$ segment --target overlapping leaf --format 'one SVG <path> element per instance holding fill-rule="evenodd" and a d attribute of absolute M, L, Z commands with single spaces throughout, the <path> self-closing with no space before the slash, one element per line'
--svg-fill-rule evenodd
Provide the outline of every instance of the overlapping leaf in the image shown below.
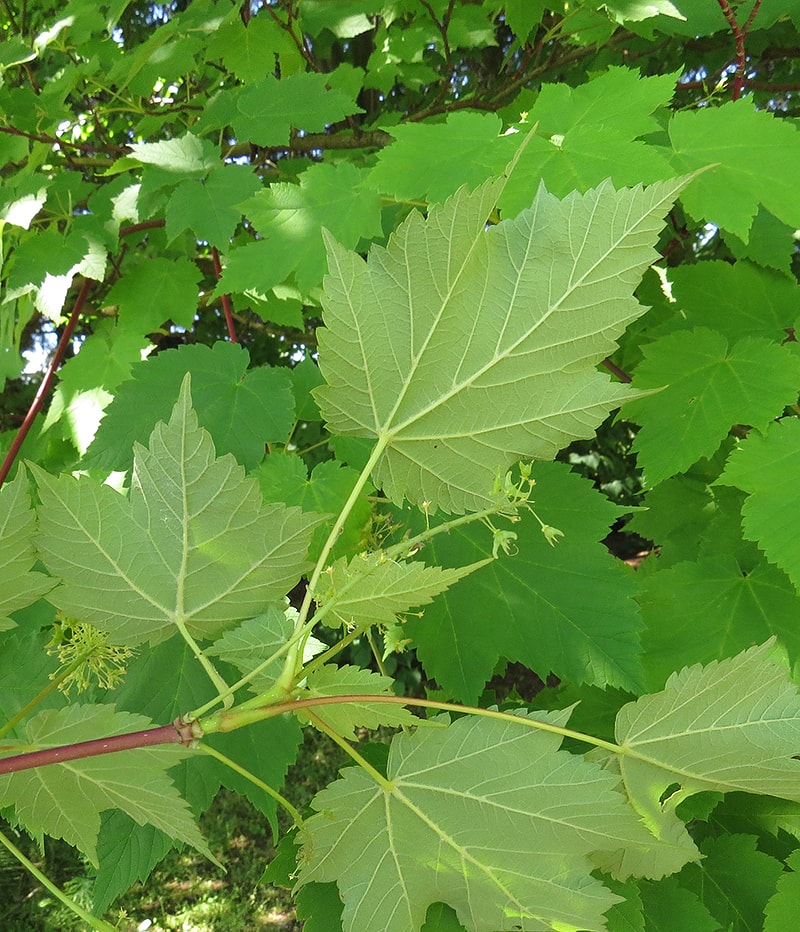
<path fill-rule="evenodd" d="M 396 622 L 397 616 L 418 606 L 428 604 L 434 597 L 488 562 L 479 560 L 470 564 L 453 568 L 426 565 L 416 562 L 396 562 L 385 558 L 379 553 L 365 553 L 351 559 L 341 558 L 330 567 L 320 582 L 315 597 L 326 625 L 334 627 L 342 625 L 347 629 L 390 625 Z"/>
<path fill-rule="evenodd" d="M 293 272 L 298 286 L 304 293 L 320 285 L 325 271 L 325 248 L 321 232 L 324 227 L 344 246 L 354 249 L 362 238 L 381 236 L 380 200 L 376 191 L 365 183 L 365 172 L 348 163 L 311 165 L 301 176 L 299 184 L 273 184 L 241 205 L 248 218 L 270 247 L 270 267 L 274 263 L 279 269 Z M 219 287 L 225 288 L 225 275 Z"/>
<path fill-rule="evenodd" d="M 488 230 L 484 226 L 502 188 L 488 183 L 471 195 L 463 190 L 423 220 L 416 212 L 396 231 L 387 248 L 373 248 L 367 262 L 330 241 L 324 308 L 327 329 L 320 334 L 320 366 L 328 384 L 315 392 L 332 432 L 375 439 L 382 454 L 372 475 L 389 497 L 458 513 L 487 506 L 497 472 L 523 457 L 550 459 L 572 439 L 589 436 L 605 415 L 627 392 L 595 369 L 628 323 L 644 311 L 631 294 L 646 266 L 656 257 L 653 248 L 663 216 L 683 183 L 672 182 L 617 192 L 609 185 L 560 201 L 540 189 L 532 208 Z"/>
<path fill-rule="evenodd" d="M 299 698 L 351 697 L 349 701 L 319 705 L 297 713 L 301 720 L 317 724 L 322 723 L 340 735 L 350 738 L 356 737 L 356 728 L 368 728 L 410 726 L 419 721 L 408 709 L 398 704 L 383 703 L 353 698 L 362 695 L 394 695 L 392 678 L 371 671 L 348 665 L 340 667 L 325 665 L 309 675 Z"/>
<path fill-rule="evenodd" d="M 686 796 L 703 791 L 727 792 L 737 790 L 800 801 L 800 761 L 793 758 L 800 743 L 800 698 L 774 645 L 769 642 L 726 660 L 683 669 L 670 677 L 663 691 L 643 697 L 619 710 L 615 735 L 624 752 L 619 758 L 621 773 L 632 804 L 657 834 L 665 824 L 670 824 L 676 803 Z M 662 802 L 668 787 L 681 787 Z"/>
<path fill-rule="evenodd" d="M 108 409 L 85 461 L 88 467 L 109 470 L 128 470 L 132 462 L 132 450 L 135 443 L 146 444 L 156 422 L 169 418 L 172 403 L 187 372 L 192 376 L 192 393 L 202 427 L 210 433 L 218 453 L 232 453 L 242 465 L 251 469 L 263 459 L 265 443 L 286 440 L 293 422 L 294 408 L 288 372 L 284 369 L 267 367 L 248 369 L 249 353 L 239 345 L 220 341 L 210 348 L 203 345 L 184 346 L 168 351 L 132 367 L 133 379 L 122 386 Z"/>
<path fill-rule="evenodd" d="M 9 614 L 34 602 L 53 587 L 56 581 L 41 573 L 31 570 L 37 558 L 34 542 L 36 527 L 36 516 L 31 506 L 26 475 L 21 470 L 19 476 L 0 490 L 0 631 L 15 625 Z"/>
<path fill-rule="evenodd" d="M 562 464 L 541 464 L 535 466 L 534 506 L 542 520 L 565 532 L 555 547 L 548 544 L 537 521 L 530 515 L 514 526 L 516 555 L 504 555 L 435 600 L 421 620 L 410 618 L 405 626 L 429 674 L 446 690 L 461 701 L 476 701 L 501 657 L 523 663 L 545 677 L 551 672 L 572 682 L 613 685 L 638 692 L 643 683 L 639 638 L 642 625 L 635 601 L 635 581 L 628 568 L 617 564 L 600 543 L 620 511 Z M 435 538 L 427 544 L 424 553 L 444 565 L 460 566 L 478 560 L 492 544 L 486 528 L 472 525 Z"/>
<path fill-rule="evenodd" d="M 704 556 L 695 562 L 685 561 L 647 577 L 640 600 L 644 619 L 648 627 L 643 635 L 644 661 L 650 688 L 659 688 L 673 670 L 682 666 L 730 657 L 751 645 L 777 634 L 793 661 L 800 656 L 800 633 L 797 622 L 800 611 L 800 599 L 785 574 L 762 559 L 755 567 L 744 569 L 731 554 L 718 553 Z"/>
<path fill-rule="evenodd" d="M 185 752 L 176 745 L 162 748 L 144 748 L 77 760 L 0 776 L 0 807 L 14 806 L 16 818 L 33 836 L 43 832 L 55 838 L 61 838 L 80 849 L 94 865 L 98 864 L 96 848 L 101 813 L 109 809 L 121 809 L 139 824 L 149 824 L 211 856 L 186 804 L 165 771 L 180 761 Z M 30 744 L 40 749 L 142 729 L 152 723 L 144 716 L 115 711 L 113 706 L 74 705 L 65 709 L 41 711 L 28 723 L 27 733 Z"/>
<path fill-rule="evenodd" d="M 168 425 L 156 425 L 148 449 L 136 448 L 130 500 L 87 479 L 54 478 L 37 469 L 42 508 L 39 547 L 44 563 L 65 582 L 51 598 L 71 616 L 89 621 L 111 634 L 113 641 L 131 644 L 163 640 L 184 624 L 193 637 L 210 638 L 235 623 L 258 613 L 266 602 L 282 597 L 296 582 L 305 565 L 305 556 L 316 519 L 278 504 L 262 505 L 256 481 L 246 479 L 231 455 L 216 458 L 210 436 L 198 426 L 191 402 L 187 375 Z"/>
<path fill-rule="evenodd" d="M 315 467 L 310 478 L 304 460 L 296 454 L 275 454 L 265 457 L 252 475 L 258 479 L 266 502 L 283 502 L 320 515 L 328 515 L 330 519 L 315 530 L 309 552 L 309 559 L 317 560 L 336 516 L 340 513 L 358 478 L 357 472 L 332 460 L 323 461 Z M 372 513 L 372 505 L 363 496 L 356 503 L 350 512 L 332 551 L 333 559 L 358 549 Z M 310 397 L 306 396 L 306 404 L 312 403 Z M 365 494 L 371 494 L 373 490 L 368 488 Z M 313 372 L 318 372 L 312 363 Z"/>
<path fill-rule="evenodd" d="M 800 193 L 793 182 L 792 169 L 800 155 L 800 137 L 793 122 L 776 118 L 766 110 L 755 109 L 750 99 L 743 99 L 720 107 L 697 108 L 677 113 L 670 122 L 669 131 L 674 151 L 673 163 L 678 171 L 690 171 L 708 166 L 715 166 L 695 179 L 683 196 L 682 203 L 693 217 L 720 225 L 746 241 L 760 203 L 777 217 L 795 229 L 800 223 Z"/>
<path fill-rule="evenodd" d="M 649 485 L 655 485 L 672 475 L 687 470 L 698 458 L 711 456 L 735 423 L 747 424 L 762 430 L 796 397 L 800 379 L 800 360 L 765 339 L 748 337 L 731 346 L 723 334 L 702 328 L 672 334 L 644 348 L 645 360 L 637 369 L 636 385 L 643 389 L 665 388 L 656 394 L 634 400 L 624 407 L 625 416 L 643 425 L 633 445 Z M 753 394 L 752 385 L 757 382 L 760 391 Z"/>
<path fill-rule="evenodd" d="M 771 426 L 765 436 L 751 435 L 731 456 L 718 483 L 735 486 L 750 494 L 742 509 L 744 534 L 747 538 L 756 542 L 771 562 L 775 563 L 786 572 L 796 588 L 800 591 L 800 539 L 797 533 L 796 518 L 800 501 L 796 472 L 800 446 L 800 420 L 786 419 Z"/>
<path fill-rule="evenodd" d="M 300 884 L 336 879 L 345 903 L 343 922 L 346 932 L 368 929 L 409 932 L 420 929 L 430 903 L 445 902 L 454 908 L 461 923 L 471 932 L 493 932 L 499 928 L 604 930 L 603 914 L 619 899 L 592 876 L 590 854 L 653 841 L 614 788 L 615 779 L 584 759 L 558 750 L 560 737 L 531 730 L 516 722 L 463 718 L 445 729 L 425 729 L 395 738 L 391 748 L 385 785 L 378 785 L 364 772 L 350 767 L 342 778 L 316 796 L 312 804 L 319 813 L 305 823 L 311 839 L 301 854 Z M 538 716 L 562 725 L 568 712 Z"/>

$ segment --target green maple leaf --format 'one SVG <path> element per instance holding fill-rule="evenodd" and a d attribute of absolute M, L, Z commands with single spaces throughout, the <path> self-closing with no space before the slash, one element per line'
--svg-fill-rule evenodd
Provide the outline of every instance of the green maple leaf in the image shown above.
<path fill-rule="evenodd" d="M 548 544 L 538 523 L 529 515 L 513 526 L 518 553 L 501 557 L 434 601 L 421 620 L 409 618 L 405 626 L 428 672 L 449 693 L 464 702 L 476 701 L 500 658 L 521 662 L 544 677 L 551 672 L 571 681 L 638 690 L 643 683 L 639 639 L 642 624 L 633 597 L 636 591 L 634 577 L 615 561 L 599 543 L 621 511 L 561 463 L 535 466 L 534 506 L 541 519 L 565 532 L 555 548 Z M 426 543 L 425 553 L 442 565 L 461 566 L 478 560 L 490 547 L 490 535 L 484 527 L 470 526 L 453 530 Z"/>
<path fill-rule="evenodd" d="M 547 7 L 547 0 L 507 0 L 504 7 L 506 21 L 519 42 L 525 43 L 533 29 L 541 20 L 543 14 Z"/>
<path fill-rule="evenodd" d="M 795 851 L 786 859 L 786 864 L 791 871 L 782 874 L 777 881 L 775 894 L 769 900 L 764 911 L 764 919 L 763 932 L 785 932 L 791 928 L 796 919 L 797 904 L 800 899 L 800 852 Z"/>
<path fill-rule="evenodd" d="M 755 848 L 759 839 L 751 835 L 731 835 L 710 839 L 700 846 L 704 856 L 702 864 L 689 864 L 682 871 L 679 879 L 682 886 L 694 892 L 723 929 L 741 931 L 762 928 L 765 907 L 783 871 L 782 862 Z"/>
<path fill-rule="evenodd" d="M 705 327 L 722 331 L 731 341 L 750 336 L 765 337 L 777 342 L 785 341 L 787 328 L 795 327 L 800 319 L 798 312 L 798 284 L 792 279 L 744 260 L 734 263 L 713 260 L 668 270 L 675 300 L 681 314 L 679 320 L 671 319 L 666 325 L 669 329 L 691 327 Z M 659 336 L 664 332 L 664 328 L 648 331 L 648 336 Z"/>
<path fill-rule="evenodd" d="M 559 750 L 560 738 L 511 722 L 465 717 L 446 728 L 422 729 L 393 739 L 385 783 L 379 784 L 359 768 L 347 768 L 342 778 L 317 795 L 311 804 L 319 813 L 304 823 L 310 840 L 301 852 L 299 885 L 336 879 L 345 904 L 342 923 L 346 932 L 369 929 L 403 932 L 420 930 L 430 903 L 448 903 L 469 932 L 489 932 L 515 923 L 524 929 L 604 929 L 603 915 L 619 898 L 591 876 L 593 852 L 654 842 L 614 788 L 615 779 L 590 762 Z M 537 713 L 540 720 L 563 724 L 567 716 L 563 713 Z"/>
<path fill-rule="evenodd" d="M 246 166 L 224 165 L 204 179 L 189 179 L 181 183 L 171 196 L 166 209 L 166 228 L 168 241 L 172 241 L 186 230 L 191 230 L 197 238 L 223 249 L 227 248 L 242 215 L 242 210 L 237 206 L 261 188 L 261 181 Z"/>
<path fill-rule="evenodd" d="M 185 629 L 193 638 L 210 638 L 243 619 L 257 614 L 266 602 L 284 596 L 306 567 L 305 556 L 316 519 L 280 505 L 263 505 L 256 481 L 247 479 L 231 455 L 216 457 L 210 436 L 199 427 L 191 403 L 187 375 L 168 424 L 156 425 L 148 449 L 136 446 L 130 500 L 85 478 L 53 477 L 36 469 L 41 501 L 39 549 L 46 566 L 64 581 L 52 598 L 61 610 L 110 632 L 113 642 L 134 645 L 148 640 L 154 643 Z"/>
<path fill-rule="evenodd" d="M 682 185 L 673 182 L 617 192 L 609 185 L 559 201 L 540 188 L 532 207 L 513 220 L 484 228 L 502 187 L 493 182 L 470 194 L 463 190 L 423 219 L 415 212 L 394 233 L 387 248 L 373 247 L 367 262 L 330 241 L 324 304 L 325 329 L 320 333 L 320 368 L 328 384 L 314 391 L 332 433 L 376 439 L 374 482 L 393 501 L 407 500 L 456 513 L 487 507 L 496 475 L 520 458 L 550 459 L 571 440 L 588 436 L 627 391 L 594 368 L 613 348 L 625 325 L 644 311 L 630 293 L 654 255 L 653 247 L 663 214 Z"/>
<path fill-rule="evenodd" d="M 168 173 L 179 174 L 205 173 L 219 166 L 219 155 L 213 143 L 187 132 L 184 136 L 152 143 L 139 143 L 131 144 L 132 158 L 143 164 L 152 165 Z"/>
<path fill-rule="evenodd" d="M 656 884 L 648 883 L 640 885 L 640 893 L 647 932 L 673 932 L 677 929 L 690 929 L 694 932 L 719 932 L 719 926 L 697 895 L 681 886 L 676 878 L 669 877 Z"/>
<path fill-rule="evenodd" d="M 297 713 L 300 719 L 317 725 L 321 722 L 338 734 L 347 738 L 356 738 L 356 729 L 363 728 L 376 729 L 381 726 L 396 727 L 419 724 L 419 719 L 402 705 L 355 700 L 346 702 L 319 705 Z M 369 695 L 384 695 L 394 696 L 394 680 L 390 677 L 349 665 L 338 667 L 326 665 L 309 674 L 305 684 L 305 689 L 297 694 L 299 699 L 322 697 Z"/>
<path fill-rule="evenodd" d="M 232 11 L 228 21 L 217 29 L 206 47 L 208 57 L 220 56 L 226 68 L 246 84 L 256 82 L 275 70 L 275 59 L 279 59 L 281 75 L 289 75 L 305 69 L 305 62 L 287 30 L 283 29 L 267 12 L 253 16 L 245 26 L 238 11 Z"/>
<path fill-rule="evenodd" d="M 154 868 L 175 845 L 175 841 L 153 825 L 139 825 L 121 809 L 103 812 L 97 844 L 97 856 L 100 865 L 92 883 L 93 909 L 97 915 L 102 915 L 116 898 L 126 892 L 137 882 L 145 882 Z"/>
<path fill-rule="evenodd" d="M 781 571 L 762 560 L 753 568 L 744 569 L 731 554 L 705 554 L 698 562 L 682 562 L 670 568 L 656 572 L 644 581 L 644 590 L 639 598 L 647 628 L 643 635 L 644 661 L 650 687 L 659 688 L 673 670 L 682 666 L 730 657 L 754 643 L 762 642 L 777 634 L 793 661 L 800 657 L 800 636 L 796 622 L 800 608 L 797 592 Z"/>
<path fill-rule="evenodd" d="M 320 609 L 324 611 L 324 624 L 333 627 L 341 625 L 348 629 L 391 625 L 397 622 L 397 616 L 415 607 L 428 604 L 435 596 L 490 561 L 485 560 L 451 569 L 417 563 L 401 563 L 386 559 L 381 553 L 363 553 L 349 560 L 343 557 L 335 562 L 322 577 L 314 595 Z"/>
<path fill-rule="evenodd" d="M 475 187 L 490 176 L 499 174 L 512 155 L 510 140 L 499 138 L 503 123 L 495 113 L 451 113 L 444 124 L 412 123 L 391 128 L 391 133 L 396 142 L 379 152 L 377 162 L 369 177 L 370 182 L 378 190 L 402 200 L 423 199 L 430 203 L 441 203 L 463 184 Z M 425 165 L 425 171 L 420 171 L 420 165 Z"/>
<path fill-rule="evenodd" d="M 166 747 L 139 749 L 55 764 L 0 777 L 0 807 L 14 806 L 15 820 L 34 836 L 43 833 L 55 838 L 62 838 L 82 851 L 93 865 L 98 866 L 96 843 L 100 825 L 100 814 L 109 809 L 121 809 L 139 824 L 149 824 L 194 847 L 214 860 L 193 819 L 188 807 L 165 772 L 187 754 L 181 747 Z M 27 725 L 28 743 L 39 750 L 94 738 L 145 729 L 152 722 L 144 716 L 115 711 L 113 706 L 75 705 L 65 709 L 40 711 Z"/>
<path fill-rule="evenodd" d="M 542 177 L 550 191 L 561 196 L 575 189 L 584 191 L 609 177 L 618 186 L 667 178 L 672 174 L 665 154 L 657 147 L 640 141 L 640 137 L 660 131 L 659 121 L 654 114 L 668 104 L 673 95 L 678 74 L 642 77 L 636 69 L 612 68 L 587 83 L 572 89 L 565 84 L 545 84 L 529 104 L 525 91 L 514 104 L 517 114 L 524 106 L 527 124 L 535 127 L 535 133 L 521 157 L 500 203 L 502 209 L 512 214 L 529 205 L 530 197 L 527 178 Z"/>
<path fill-rule="evenodd" d="M 288 505 L 299 506 L 302 510 L 332 517 L 315 530 L 308 558 L 315 561 L 324 546 L 335 517 L 340 513 L 359 477 L 359 473 L 332 460 L 319 463 L 309 477 L 307 467 L 301 457 L 295 454 L 275 454 L 265 457 L 251 475 L 259 480 L 265 502 L 283 502 Z M 357 550 L 372 513 L 372 505 L 363 495 L 351 510 L 332 551 L 333 559 Z M 366 496 L 374 491 L 367 487 Z"/>
<path fill-rule="evenodd" d="M 285 645 L 293 630 L 293 622 L 286 614 L 285 605 L 268 605 L 263 612 L 231 630 L 227 631 L 207 649 L 207 653 L 235 666 L 243 674 L 248 674 L 262 664 Z M 281 667 L 283 656 L 278 656 L 273 663 L 260 672 L 250 683 L 250 689 L 257 694 L 265 692 L 274 684 Z"/>
<path fill-rule="evenodd" d="M 268 186 L 240 206 L 258 232 L 270 244 L 272 260 L 279 268 L 293 271 L 300 291 L 306 292 L 321 283 L 326 267 L 326 256 L 322 233 L 323 227 L 345 247 L 354 249 L 361 239 L 380 236 L 382 232 L 380 202 L 377 192 L 364 183 L 366 172 L 347 162 L 313 165 L 301 174 L 299 184 L 276 183 Z M 219 288 L 225 287 L 224 279 Z"/>
<path fill-rule="evenodd" d="M 764 339 L 748 337 L 731 346 L 723 334 L 702 328 L 669 335 L 644 348 L 645 360 L 637 367 L 636 386 L 644 390 L 668 386 L 655 394 L 629 402 L 624 408 L 624 416 L 643 425 L 633 444 L 648 485 L 656 485 L 668 477 L 686 470 L 698 459 L 711 456 L 735 423 L 745 423 L 763 431 L 796 396 L 800 375 L 800 361 L 781 347 Z M 760 385 L 757 394 L 751 390 L 754 384 Z"/>
<path fill-rule="evenodd" d="M 792 180 L 794 167 L 800 157 L 800 136 L 792 122 L 778 119 L 766 110 L 755 110 L 751 100 L 745 99 L 715 108 L 703 108 L 675 113 L 668 126 L 674 152 L 673 163 L 678 171 L 690 171 L 708 166 L 715 166 L 696 178 L 682 196 L 682 204 L 694 218 L 715 223 L 746 241 L 754 217 L 760 204 L 794 229 L 800 224 L 800 192 Z"/>
<path fill-rule="evenodd" d="M 279 80 L 271 76 L 236 93 L 236 112 L 231 121 L 237 137 L 261 146 L 278 146 L 288 144 L 291 129 L 301 129 L 310 132 L 322 131 L 327 125 L 364 111 L 356 105 L 352 96 L 337 88 L 329 87 L 329 75 L 304 73 L 287 76 Z"/>
<path fill-rule="evenodd" d="M 752 435 L 733 452 L 723 473 L 718 480 L 719 484 L 732 485 L 747 492 L 749 496 L 742 509 L 744 537 L 756 542 L 770 560 L 786 572 L 796 589 L 800 589 L 800 545 L 794 520 L 800 500 L 796 479 L 796 466 L 800 452 L 800 420 L 785 419 L 770 426 L 765 436 Z"/>
<path fill-rule="evenodd" d="M 150 345 L 143 336 L 125 329 L 112 321 L 104 320 L 95 325 L 92 333 L 81 344 L 77 355 L 67 360 L 58 372 L 60 383 L 66 393 L 73 395 L 101 387 L 111 392 L 130 378 L 133 364 L 141 361 L 142 351 Z"/>
<path fill-rule="evenodd" d="M 271 243 L 267 240 L 259 240 L 231 250 L 225 258 L 223 274 L 214 293 L 220 295 L 227 293 L 239 293 L 246 296 L 251 292 L 258 296 L 267 294 L 274 286 L 283 282 L 290 275 L 297 257 L 285 251 L 276 254 Z"/>
<path fill-rule="evenodd" d="M 800 699 L 773 644 L 769 642 L 728 659 L 690 667 L 670 676 L 663 691 L 643 697 L 623 707 L 617 717 L 616 740 L 623 750 L 617 761 L 632 804 L 656 834 L 673 820 L 675 806 L 685 797 L 703 791 L 729 792 L 736 790 L 800 801 L 800 762 L 794 759 L 800 738 Z M 680 786 L 667 794 L 668 787 Z"/>
<path fill-rule="evenodd" d="M 34 543 L 36 531 L 36 516 L 30 502 L 27 477 L 21 469 L 17 478 L 0 489 L 0 631 L 12 627 L 16 624 L 10 616 L 12 612 L 31 604 L 52 589 L 57 581 L 31 569 L 38 559 Z"/>
<path fill-rule="evenodd" d="M 32 696 L 49 686 L 59 667 L 59 659 L 47 652 L 47 644 L 52 638 L 55 610 L 43 602 L 31 608 L 32 617 L 26 618 L 27 624 L 0 633 L 0 724 L 10 719 L 27 706 Z M 37 708 L 61 707 L 67 702 L 62 692 L 53 689 L 49 694 L 45 695 Z M 12 734 L 20 736 L 19 726 Z"/>
<path fill-rule="evenodd" d="M 193 393 L 202 426 L 209 432 L 219 453 L 231 452 L 248 469 L 262 461 L 266 442 L 285 441 L 294 421 L 293 400 L 287 370 L 267 367 L 248 369 L 249 353 L 239 345 L 218 340 L 213 346 L 191 345 L 163 352 L 131 367 L 132 379 L 121 386 L 100 425 L 94 443 L 84 462 L 91 468 L 114 470 L 130 469 L 134 443 L 146 443 L 156 423 L 168 417 L 184 376 L 191 372 Z"/>
<path fill-rule="evenodd" d="M 198 284 L 202 276 L 196 265 L 187 258 L 166 259 L 157 257 L 132 267 L 108 292 L 106 300 L 109 305 L 118 305 L 121 324 L 127 329 L 147 333 L 157 330 L 169 319 L 186 328 L 191 328 L 197 311 L 198 299 Z"/>

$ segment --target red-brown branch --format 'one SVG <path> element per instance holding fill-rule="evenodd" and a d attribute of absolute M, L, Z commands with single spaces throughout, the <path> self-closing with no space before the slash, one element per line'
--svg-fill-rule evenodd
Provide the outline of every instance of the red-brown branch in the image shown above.
<path fill-rule="evenodd" d="M 4 482 L 15 460 L 46 397 L 49 392 L 57 370 L 61 363 L 72 337 L 91 285 L 91 279 L 84 279 L 84 283 L 77 297 L 71 314 L 60 339 L 52 360 L 23 421 L 0 467 L 0 487 Z"/>
<path fill-rule="evenodd" d="M 239 343 L 235 328 L 233 311 L 229 294 L 222 294 L 221 299 L 229 337 L 232 343 Z M 217 281 L 221 280 L 222 270 L 218 251 L 216 247 L 212 247 L 212 258 L 214 270 Z"/>
<path fill-rule="evenodd" d="M 734 11 L 727 0 L 717 0 L 722 12 L 731 29 L 736 44 L 736 69 L 732 95 L 734 101 L 739 99 L 743 89 L 746 64 L 746 56 L 745 41 L 747 34 L 755 19 L 761 4 L 761 0 L 756 0 L 747 21 L 743 26 L 739 24 Z"/>
<path fill-rule="evenodd" d="M 172 724 L 142 731 L 97 739 L 22 754 L 0 759 L 0 775 L 12 773 L 58 763 L 139 748 L 168 744 L 182 744 L 189 747 L 194 737 L 191 732 L 191 728 L 178 719 Z"/>

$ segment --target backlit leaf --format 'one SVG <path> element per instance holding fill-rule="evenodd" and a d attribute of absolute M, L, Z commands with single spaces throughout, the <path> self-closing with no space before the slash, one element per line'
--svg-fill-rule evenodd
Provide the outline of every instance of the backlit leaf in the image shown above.
<path fill-rule="evenodd" d="M 305 567 L 305 555 L 316 519 L 280 505 L 262 505 L 256 481 L 247 479 L 230 454 L 217 458 L 209 435 L 199 427 L 191 403 L 187 376 L 168 424 L 158 423 L 151 436 L 149 449 L 136 447 L 130 501 L 105 485 L 66 476 L 56 479 L 37 469 L 42 508 L 39 546 L 44 564 L 65 581 L 52 598 L 61 609 L 110 633 L 114 643 L 138 644 L 147 639 L 154 643 L 172 635 L 183 624 L 195 638 L 210 638 L 239 621 L 257 614 L 266 602 L 283 596 L 295 583 Z"/>
<path fill-rule="evenodd" d="M 573 438 L 586 437 L 627 392 L 594 368 L 613 348 L 625 325 L 644 311 L 630 294 L 654 256 L 653 247 L 663 216 L 681 184 L 673 182 L 617 192 L 609 185 L 560 201 L 540 189 L 532 208 L 513 220 L 484 229 L 501 189 L 498 184 L 485 185 L 472 195 L 463 190 L 424 219 L 414 212 L 397 230 L 386 249 L 373 247 L 367 263 L 330 241 L 324 308 L 327 328 L 320 333 L 320 367 L 328 384 L 315 392 L 332 432 L 376 439 L 382 454 L 373 472 L 374 481 L 395 503 L 403 499 L 456 513 L 487 507 L 496 475 L 520 458 L 550 459 Z"/>
<path fill-rule="evenodd" d="M 800 762 L 794 759 L 800 738 L 800 699 L 773 645 L 768 642 L 729 659 L 693 666 L 671 676 L 662 692 L 645 696 L 623 707 L 618 714 L 616 730 L 617 740 L 624 750 L 618 761 L 629 798 L 646 823 L 656 828 L 683 797 L 703 791 L 727 792 L 737 790 L 800 801 Z M 681 788 L 661 801 L 669 786 Z"/>
<path fill-rule="evenodd" d="M 14 611 L 32 603 L 45 594 L 55 585 L 56 580 L 32 569 L 37 557 L 34 542 L 36 530 L 36 516 L 31 506 L 26 475 L 22 469 L 16 479 L 0 489 L 0 631 L 12 627 L 16 624 L 9 616 Z"/>
<path fill-rule="evenodd" d="M 96 840 L 100 826 L 100 814 L 107 809 L 121 809 L 139 824 L 150 824 L 212 857 L 185 803 L 165 772 L 187 753 L 177 745 L 154 748 L 143 748 L 65 762 L 0 777 L 0 807 L 14 806 L 16 820 L 32 834 L 43 832 L 77 847 L 97 866 Z M 66 709 L 43 711 L 36 715 L 27 726 L 28 741 L 36 750 L 104 736 L 145 729 L 151 722 L 144 716 L 115 711 L 113 706 L 74 705 Z"/>
<path fill-rule="evenodd" d="M 379 553 L 363 553 L 351 559 L 343 558 L 336 561 L 321 578 L 315 597 L 325 623 L 332 628 L 341 625 L 348 629 L 395 624 L 397 616 L 418 606 L 427 604 L 436 596 L 489 561 L 478 561 L 473 564 L 450 569 L 413 562 L 396 562 L 385 558 Z"/>
<path fill-rule="evenodd" d="M 591 875 L 590 853 L 644 842 L 648 835 L 614 788 L 614 778 L 583 759 L 559 750 L 560 738 L 510 722 L 466 717 L 443 729 L 422 729 L 393 739 L 385 785 L 378 785 L 362 770 L 348 767 L 341 778 L 317 795 L 312 804 L 318 813 L 305 823 L 311 839 L 301 853 L 300 886 L 312 881 L 337 880 L 345 904 L 343 922 L 346 932 L 369 929 L 403 932 L 419 931 L 431 902 L 448 903 L 469 932 L 493 932 L 499 928 L 603 930 L 603 914 L 619 899 Z M 563 724 L 566 715 L 539 713 L 540 719 Z"/>

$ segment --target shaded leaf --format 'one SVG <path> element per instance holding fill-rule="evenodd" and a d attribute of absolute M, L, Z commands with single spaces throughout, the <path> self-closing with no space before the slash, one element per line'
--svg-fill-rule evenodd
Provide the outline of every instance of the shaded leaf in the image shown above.
<path fill-rule="evenodd" d="M 252 468 L 262 460 L 266 443 L 286 440 L 295 419 L 288 370 L 268 367 L 248 369 L 249 357 L 247 350 L 236 344 L 219 341 L 210 348 L 202 345 L 185 346 L 163 352 L 131 368 L 132 379 L 121 386 L 100 425 L 95 440 L 84 462 L 92 468 L 111 470 L 129 469 L 132 462 L 132 450 L 135 443 L 146 443 L 157 422 L 168 418 L 184 377 L 191 372 L 192 389 L 200 424 L 210 434 L 218 453 L 232 453 L 245 468 Z"/>
<path fill-rule="evenodd" d="M 143 334 L 155 331 L 169 320 L 188 329 L 193 324 L 199 300 L 198 287 L 201 275 L 196 265 L 186 258 L 167 259 L 157 257 L 132 267 L 127 274 L 113 285 L 107 294 L 106 300 L 109 305 L 119 305 L 120 323 L 127 329 Z"/>
<path fill-rule="evenodd" d="M 696 562 L 685 561 L 649 576 L 639 599 L 647 629 L 643 635 L 644 661 L 650 688 L 660 688 L 674 668 L 730 657 L 755 643 L 760 643 L 777 634 L 793 662 L 800 657 L 800 635 L 797 624 L 800 602 L 793 586 L 782 572 L 762 560 L 751 570 L 744 570 L 731 554 L 705 555 Z"/>
<path fill-rule="evenodd" d="M 271 454 L 251 474 L 258 479 L 265 502 L 283 502 L 288 505 L 300 506 L 301 510 L 330 516 L 314 533 L 309 551 L 309 560 L 316 560 L 323 547 L 336 517 L 341 511 L 356 483 L 359 473 L 332 460 L 316 464 L 310 478 L 303 459 L 295 454 Z M 350 512 L 332 551 L 333 559 L 356 550 L 361 542 L 364 530 L 372 514 L 372 506 L 365 497 L 361 496 Z M 365 491 L 368 496 L 374 491 L 368 486 Z"/>
<path fill-rule="evenodd" d="M 693 891 L 714 917 L 722 928 L 731 932 L 748 932 L 763 929 L 764 911 L 767 901 L 775 890 L 777 881 L 782 872 L 781 862 L 756 848 L 757 838 L 749 835 L 732 835 L 713 839 L 701 846 L 705 857 L 701 863 L 687 865 L 682 871 L 679 879 L 682 886 Z"/>
<path fill-rule="evenodd" d="M 718 924 L 695 894 L 679 885 L 677 879 L 671 877 L 656 883 L 648 883 L 642 884 L 640 891 L 645 919 L 645 932 L 673 932 L 677 929 L 690 929 L 694 932 L 719 932 Z"/>
<path fill-rule="evenodd" d="M 620 510 L 562 464 L 537 463 L 535 469 L 534 507 L 542 520 L 562 530 L 565 535 L 554 548 L 548 544 L 537 521 L 529 514 L 513 526 L 517 554 L 502 556 L 435 600 L 420 621 L 410 618 L 405 626 L 429 674 L 450 694 L 465 702 L 476 702 L 500 658 L 519 661 L 545 677 L 551 672 L 568 680 L 638 690 L 644 680 L 640 657 L 639 633 L 642 626 L 634 596 L 636 590 L 634 576 L 600 545 Z M 484 558 L 492 544 L 489 532 L 483 527 L 474 525 L 455 529 L 428 542 L 424 553 L 444 566 L 461 566 Z"/>
<path fill-rule="evenodd" d="M 183 182 L 173 193 L 166 207 L 166 227 L 168 240 L 172 241 L 186 230 L 191 230 L 199 239 L 226 250 L 244 211 L 238 205 L 261 188 L 261 183 L 257 176 L 246 166 L 226 165 L 213 172 L 205 179 L 190 179 Z"/>

